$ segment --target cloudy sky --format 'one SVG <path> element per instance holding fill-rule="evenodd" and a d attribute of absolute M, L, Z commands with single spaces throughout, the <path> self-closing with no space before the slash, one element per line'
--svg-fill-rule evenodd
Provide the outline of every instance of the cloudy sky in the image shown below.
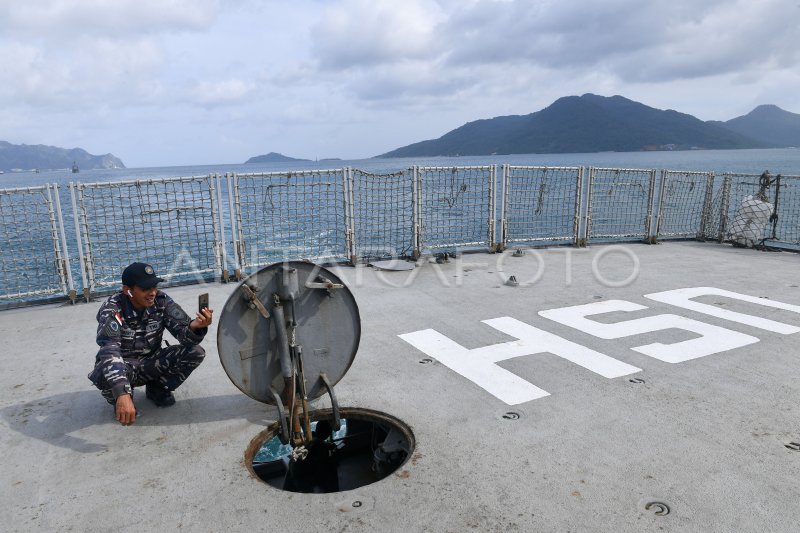
<path fill-rule="evenodd" d="M 181 0 L 0 0 L 0 139 L 16 144 L 44 144 L 118 155 L 128 167 L 234 163 L 271 151 L 302 158 L 367 158 L 419 140 L 435 138 L 471 120 L 538 111 L 561 96 L 594 93 L 608 96 L 618 94 L 660 109 L 675 109 L 704 119 L 728 120 L 767 102 L 800 114 L 800 0 Z"/>

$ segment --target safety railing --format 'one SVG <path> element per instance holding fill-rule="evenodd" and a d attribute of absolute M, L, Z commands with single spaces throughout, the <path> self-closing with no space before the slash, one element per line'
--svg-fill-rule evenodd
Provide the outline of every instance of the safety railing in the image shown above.
<path fill-rule="evenodd" d="M 415 250 L 417 254 L 438 249 L 452 250 L 456 248 L 487 247 L 492 248 L 495 243 L 495 218 L 496 166 L 472 166 L 470 167 L 414 167 L 415 199 Z"/>
<path fill-rule="evenodd" d="M 136 261 L 148 261 L 169 283 L 202 278 L 223 270 L 221 230 L 218 217 L 217 176 L 187 177 L 87 184 L 81 183 L 70 184 L 80 260 L 84 277 L 84 288 L 91 292 L 102 287 L 118 285 L 121 271 L 127 264 Z"/>
<path fill-rule="evenodd" d="M 588 204 L 586 219 L 586 233 L 587 241 L 599 239 L 624 240 L 634 239 L 646 240 L 650 238 L 653 220 L 653 207 L 656 170 L 640 169 L 599 168 L 591 167 L 589 171 Z"/>
<path fill-rule="evenodd" d="M 43 186 L 0 190 L 0 301 L 17 301 L 44 296 L 61 295 L 74 297 L 74 286 L 70 270 L 58 185 Z"/>
<path fill-rule="evenodd" d="M 661 175 L 658 204 L 659 208 L 658 212 L 657 235 L 659 239 L 672 238 L 702 238 L 706 231 L 706 227 L 709 222 L 709 210 L 712 199 L 714 176 L 714 172 L 693 172 L 662 170 Z"/>
<path fill-rule="evenodd" d="M 504 165 L 502 173 L 501 247 L 523 244 L 533 244 L 545 242 L 556 243 L 578 243 L 583 171 L 583 167 L 545 167 Z"/>
<path fill-rule="evenodd" d="M 412 257 L 415 252 L 415 219 L 414 198 L 415 190 L 413 169 L 387 174 L 374 174 L 355 169 L 348 169 L 348 189 L 352 198 L 350 218 L 352 226 L 349 230 L 351 251 L 349 255 L 352 262 L 383 258 Z"/>
<path fill-rule="evenodd" d="M 351 226 L 347 214 L 348 195 L 346 175 L 343 169 L 293 172 L 241 174 L 233 174 L 233 189 L 237 263 L 247 269 L 289 259 L 348 260 L 348 230 Z"/>
<path fill-rule="evenodd" d="M 54 185 L 0 191 L 0 308 L 53 298 L 75 298 L 79 285 L 85 297 L 118 285 L 121 270 L 132 261 L 149 261 L 169 284 L 215 279 L 228 281 L 232 269 L 234 278 L 263 265 L 288 259 L 328 260 L 353 263 L 381 258 L 416 258 L 422 254 L 470 249 L 491 251 L 519 245 L 570 244 L 695 238 L 737 243 L 744 233 L 750 246 L 762 244 L 800 250 L 800 177 L 679 171 L 663 170 L 657 182 L 655 170 L 570 167 L 505 166 L 498 178 L 497 166 L 415 167 L 388 174 L 374 174 L 351 168 L 277 173 L 215 175 L 70 185 L 70 201 L 62 213 L 59 188 Z M 66 230 L 64 213 L 71 216 L 75 232 Z"/>

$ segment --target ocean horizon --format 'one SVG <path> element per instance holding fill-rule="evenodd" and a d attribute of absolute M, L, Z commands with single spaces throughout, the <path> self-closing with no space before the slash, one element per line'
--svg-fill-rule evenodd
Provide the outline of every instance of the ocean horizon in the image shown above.
<path fill-rule="evenodd" d="M 203 176 L 208 174 L 277 172 L 336 169 L 350 167 L 378 174 L 396 172 L 415 166 L 476 166 L 505 164 L 523 166 L 575 166 L 613 168 L 665 169 L 689 171 L 747 173 L 759 174 L 765 170 L 775 174 L 800 175 L 800 148 L 776 148 L 768 149 L 705 150 L 579 153 L 559 154 L 533 154 L 411 158 L 378 158 L 343 160 L 298 161 L 249 164 L 242 163 L 107 169 L 89 169 L 74 173 L 67 169 L 39 172 L 10 172 L 0 175 L 0 189 L 34 186 L 50 183 L 66 185 L 70 182 L 90 183 L 192 176 Z"/>

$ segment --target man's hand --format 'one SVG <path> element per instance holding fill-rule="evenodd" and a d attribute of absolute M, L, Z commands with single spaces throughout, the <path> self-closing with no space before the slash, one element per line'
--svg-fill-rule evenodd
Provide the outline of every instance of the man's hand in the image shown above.
<path fill-rule="evenodd" d="M 213 316 L 213 310 L 209 308 L 204 308 L 197 313 L 197 317 L 188 325 L 194 331 L 201 329 L 206 328 L 211 325 Z"/>
<path fill-rule="evenodd" d="M 130 425 L 134 423 L 136 418 L 136 411 L 131 394 L 125 394 L 118 397 L 115 404 L 116 418 L 122 425 Z"/>

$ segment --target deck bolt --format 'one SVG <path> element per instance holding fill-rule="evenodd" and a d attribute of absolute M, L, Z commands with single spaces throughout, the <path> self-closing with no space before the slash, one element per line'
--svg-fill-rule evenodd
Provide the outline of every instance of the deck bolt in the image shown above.
<path fill-rule="evenodd" d="M 649 502 L 644 506 L 645 510 L 652 511 L 654 515 L 659 516 L 667 516 L 670 512 L 670 508 L 666 503 L 660 502 L 654 501 L 656 502 Z"/>
<path fill-rule="evenodd" d="M 502 415 L 502 418 L 508 420 L 517 420 L 520 418 L 520 414 L 516 412 L 510 411 Z"/>
<path fill-rule="evenodd" d="M 352 507 L 357 508 L 362 506 L 362 502 L 358 500 L 357 500 L 352 503 Z"/>

